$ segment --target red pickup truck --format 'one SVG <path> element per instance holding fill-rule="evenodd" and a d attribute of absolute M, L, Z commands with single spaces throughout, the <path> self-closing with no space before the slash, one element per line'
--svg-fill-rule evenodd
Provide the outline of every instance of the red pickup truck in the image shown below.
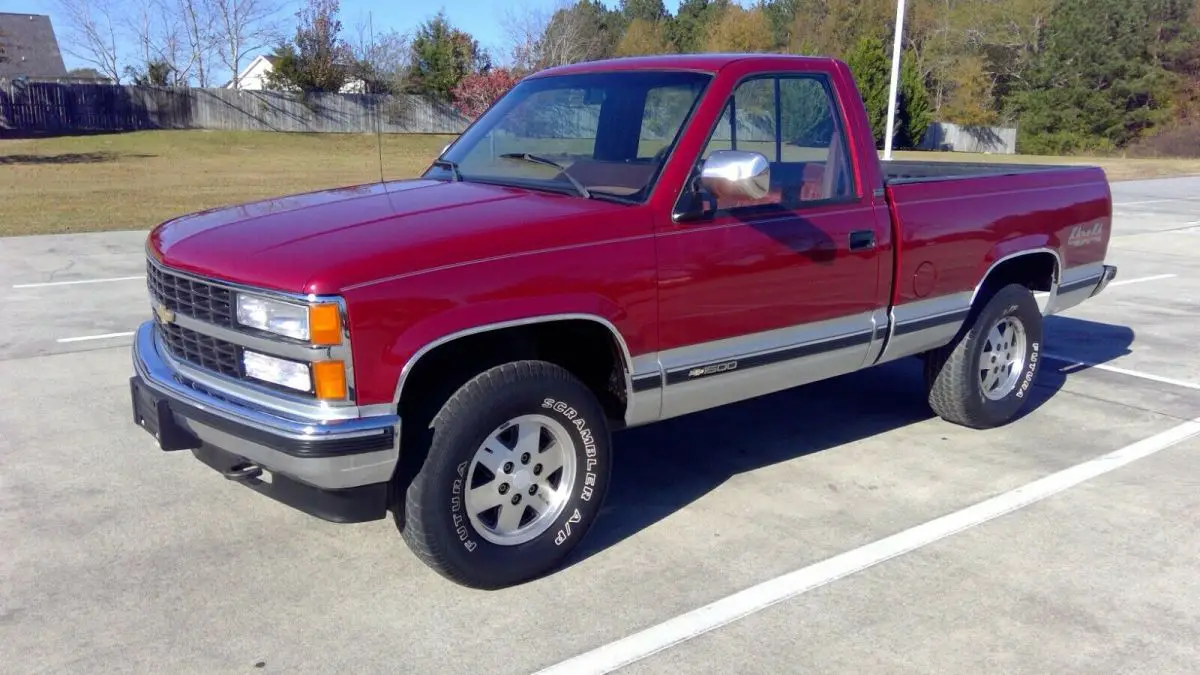
<path fill-rule="evenodd" d="M 1069 308 L 1100 292 L 1117 272 L 1105 260 L 1111 229 L 1111 194 L 1100 168 L 879 160 L 860 95 L 847 65 L 834 59 L 776 55 L 683 55 L 606 60 L 550 69 L 525 78 L 444 150 L 421 177 L 308 193 L 186 215 L 156 226 L 147 239 L 147 278 L 153 316 L 135 332 L 132 416 L 166 450 L 185 450 L 234 481 L 325 520 L 355 522 L 392 516 L 418 558 L 454 582 L 487 589 L 518 583 L 554 569 L 589 530 L 602 504 L 612 469 L 611 433 L 909 357 L 923 358 L 927 403 L 944 420 L 978 429 L 1004 424 L 1023 406 L 1041 361 L 1044 316 Z"/>

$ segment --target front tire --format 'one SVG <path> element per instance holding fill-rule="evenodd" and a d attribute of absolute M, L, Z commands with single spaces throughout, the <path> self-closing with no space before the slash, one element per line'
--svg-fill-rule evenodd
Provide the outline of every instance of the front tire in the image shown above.
<path fill-rule="evenodd" d="M 925 374 L 928 403 L 937 416 L 953 423 L 976 429 L 993 428 L 1009 422 L 1027 402 L 1030 389 L 1040 366 L 1043 335 L 1043 318 L 1032 292 L 1024 286 L 1011 284 L 1000 289 L 980 308 L 972 312 L 973 320 L 969 328 L 949 344 L 925 355 Z"/>
<path fill-rule="evenodd" d="M 428 457 L 407 490 L 402 531 L 407 544 L 422 561 L 449 579 L 466 586 L 489 589 L 502 588 L 534 578 L 558 566 L 591 528 L 608 488 L 611 465 L 610 432 L 603 409 L 590 390 L 567 370 L 544 361 L 520 361 L 491 368 L 468 381 L 451 396 L 434 418 Z"/>

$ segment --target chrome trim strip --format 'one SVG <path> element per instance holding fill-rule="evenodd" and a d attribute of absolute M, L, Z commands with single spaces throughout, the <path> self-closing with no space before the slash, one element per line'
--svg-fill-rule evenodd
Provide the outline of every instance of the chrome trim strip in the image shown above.
<path fill-rule="evenodd" d="M 1104 271 L 1101 280 L 1094 288 L 1089 297 L 1094 297 L 1102 293 L 1110 282 L 1117 277 L 1118 269 L 1115 265 L 1104 265 Z"/>
<path fill-rule="evenodd" d="M 738 356 L 725 360 L 668 370 L 665 377 L 667 387 L 735 372 L 744 372 L 748 369 L 760 368 L 787 361 L 791 361 L 830 352 L 869 344 L 874 334 L 874 329 L 834 337 L 811 341 L 770 351 Z"/>
<path fill-rule="evenodd" d="M 399 438 L 399 416 L 392 415 L 347 419 L 292 419 L 246 405 L 240 405 L 199 391 L 180 381 L 159 350 L 152 321 L 146 321 L 139 326 L 135 334 L 132 356 L 135 371 L 149 387 L 168 397 L 178 399 L 212 414 L 236 423 L 245 424 L 277 436 L 297 440 L 312 441 L 380 435 L 393 428 Z"/>
<path fill-rule="evenodd" d="M 896 329 L 893 334 L 895 338 L 922 331 L 934 329 L 949 324 L 960 324 L 970 313 L 969 307 L 964 309 L 956 310 L 933 315 L 897 324 Z"/>
<path fill-rule="evenodd" d="M 319 403 L 314 399 L 291 395 L 280 390 L 259 386 L 250 381 L 236 381 L 218 373 L 200 369 L 174 358 L 165 348 L 151 321 L 146 322 L 152 326 L 154 346 L 162 362 L 180 376 L 205 388 L 249 406 L 301 420 L 314 420 L 319 422 L 353 419 L 364 416 L 360 408 L 352 405 L 330 405 Z"/>
<path fill-rule="evenodd" d="M 872 311 L 818 322 L 803 324 L 673 348 L 659 353 L 658 359 L 666 372 L 695 367 L 700 367 L 733 359 L 743 359 L 775 351 L 779 351 L 862 333 L 868 333 L 874 328 Z"/>
<path fill-rule="evenodd" d="M 972 293 L 968 291 L 910 302 L 891 308 L 893 320 L 887 341 L 882 353 L 875 363 L 884 363 L 939 347 L 949 342 L 958 331 L 969 314 Z"/>
<path fill-rule="evenodd" d="M 1092 275 L 1070 283 L 1061 284 L 1058 288 L 1058 294 L 1069 294 L 1084 289 L 1091 289 L 1101 282 L 1103 278 L 1103 274 Z"/>
<path fill-rule="evenodd" d="M 1098 278 L 1104 273 L 1104 262 L 1095 262 L 1093 263 L 1087 263 L 1067 268 L 1062 271 L 1060 282 L 1060 286 L 1065 286 L 1077 283 L 1082 280 Z"/>
<path fill-rule="evenodd" d="M 970 291 L 956 293 L 916 300 L 894 306 L 892 310 L 897 327 L 927 320 L 934 317 L 947 315 L 969 310 L 973 301 L 974 293 Z"/>
<path fill-rule="evenodd" d="M 719 366 L 729 365 L 719 374 L 677 378 L 663 391 L 661 420 L 668 419 L 776 392 L 851 372 L 862 367 L 874 333 L 873 327 L 866 330 L 812 341 L 756 354 L 732 356 L 715 363 Z M 750 367 L 744 368 L 740 365 L 748 359 Z M 685 377 L 689 370 L 680 370 Z"/>
<path fill-rule="evenodd" d="M 398 406 L 406 380 L 419 360 L 433 349 L 463 337 L 509 328 L 557 321 L 576 320 L 585 320 L 598 323 L 607 329 L 618 345 L 621 352 L 624 383 L 627 398 L 626 423 L 629 424 L 635 398 L 632 380 L 633 376 L 632 365 L 635 361 L 631 356 L 626 341 L 614 324 L 607 319 L 598 315 L 583 313 L 564 313 L 560 314 L 540 315 L 476 326 L 443 336 L 426 344 L 410 357 L 403 366 L 397 383 L 393 399 L 393 405 Z M 645 364 L 645 357 L 639 357 L 641 364 Z"/>
<path fill-rule="evenodd" d="M 871 313 L 871 321 L 873 326 L 870 343 L 862 365 L 864 367 L 874 364 L 883 352 L 892 333 L 894 322 L 887 309 L 881 308 Z"/>
<path fill-rule="evenodd" d="M 1060 313 L 1078 305 L 1090 297 L 1094 286 L 1102 281 L 1105 270 L 1104 262 L 1094 262 L 1075 266 L 1063 270 L 1058 284 L 1056 284 L 1046 314 L 1051 315 Z"/>
<path fill-rule="evenodd" d="M 992 263 L 972 291 L 969 306 L 974 306 L 976 298 L 990 275 L 998 266 L 1007 261 L 1024 256 L 1043 253 L 1049 253 L 1054 256 L 1055 265 L 1051 282 L 1052 289 L 1062 279 L 1065 273 L 1061 257 L 1057 251 L 1048 247 L 1039 247 L 1039 248 L 1024 250 L 1003 256 Z"/>
<path fill-rule="evenodd" d="M 339 358 L 334 353 L 337 347 L 317 347 L 291 342 L 284 342 L 226 328 L 196 319 L 187 315 L 177 314 L 172 323 L 191 330 L 244 347 L 253 351 L 298 361 L 308 362 Z"/>

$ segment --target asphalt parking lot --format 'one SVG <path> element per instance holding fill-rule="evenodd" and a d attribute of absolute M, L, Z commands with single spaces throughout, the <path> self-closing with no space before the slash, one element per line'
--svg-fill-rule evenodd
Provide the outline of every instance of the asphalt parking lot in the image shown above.
<path fill-rule="evenodd" d="M 1200 353 L 1200 177 L 1113 184 L 1116 226 L 1110 257 L 1121 275 L 1101 296 L 1047 322 L 1047 352 L 1032 408 L 1011 426 L 982 433 L 935 420 L 922 402 L 918 363 L 909 361 L 617 435 L 617 475 L 601 520 L 565 570 L 521 587 L 489 593 L 457 588 L 424 567 L 406 550 L 391 521 L 339 526 L 312 519 L 225 480 L 184 453 L 161 454 L 128 414 L 129 334 L 147 315 L 142 232 L 0 239 L 0 313 L 9 319 L 0 343 L 0 558 L 0 668 L 8 672 L 400 672 L 527 673 L 559 665 L 559 672 L 588 673 L 628 662 L 623 673 L 938 672 L 1195 672 L 1200 654 Z"/>

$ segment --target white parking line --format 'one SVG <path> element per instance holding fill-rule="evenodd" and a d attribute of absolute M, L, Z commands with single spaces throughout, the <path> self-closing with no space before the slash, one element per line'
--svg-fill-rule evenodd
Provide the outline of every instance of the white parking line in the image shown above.
<path fill-rule="evenodd" d="M 1200 434 L 1200 417 L 1137 443 L 1055 473 L 982 502 L 858 548 L 762 583 L 604 646 L 539 671 L 538 675 L 565 673 L 576 675 L 607 673 L 784 601 L 1040 501 L 1074 486 L 1175 445 Z"/>
<path fill-rule="evenodd" d="M 145 279 L 143 274 L 138 276 L 134 276 L 110 278 L 78 280 L 51 282 L 16 284 L 11 287 L 15 289 L 43 287 L 101 283 L 137 280 Z"/>
<path fill-rule="evenodd" d="M 1177 274 L 1161 274 L 1152 276 L 1123 280 L 1112 281 L 1108 284 L 1108 288 L 1138 283 L 1150 281 L 1160 280 L 1177 277 Z"/>
<path fill-rule="evenodd" d="M 1083 366 L 1116 373 L 1124 375 L 1188 389 L 1200 390 L 1200 383 L 1197 383 L 1160 376 L 1122 368 L 1105 364 L 1097 363 L 1079 359 L 1075 359 L 1049 353 L 1042 355 L 1048 359 L 1067 363 L 1073 366 Z"/>
<path fill-rule="evenodd" d="M 1182 201 L 1188 201 L 1180 198 L 1162 198 L 1160 199 L 1156 199 L 1122 202 L 1113 202 L 1112 206 L 1117 207 L 1135 205 L 1145 204 L 1162 203 Z"/>
<path fill-rule="evenodd" d="M 62 338 L 57 339 L 56 342 L 61 343 L 69 343 L 96 340 L 108 339 L 112 338 L 132 336 L 134 334 L 133 330 L 128 332 L 122 332 L 85 336 Z"/>

